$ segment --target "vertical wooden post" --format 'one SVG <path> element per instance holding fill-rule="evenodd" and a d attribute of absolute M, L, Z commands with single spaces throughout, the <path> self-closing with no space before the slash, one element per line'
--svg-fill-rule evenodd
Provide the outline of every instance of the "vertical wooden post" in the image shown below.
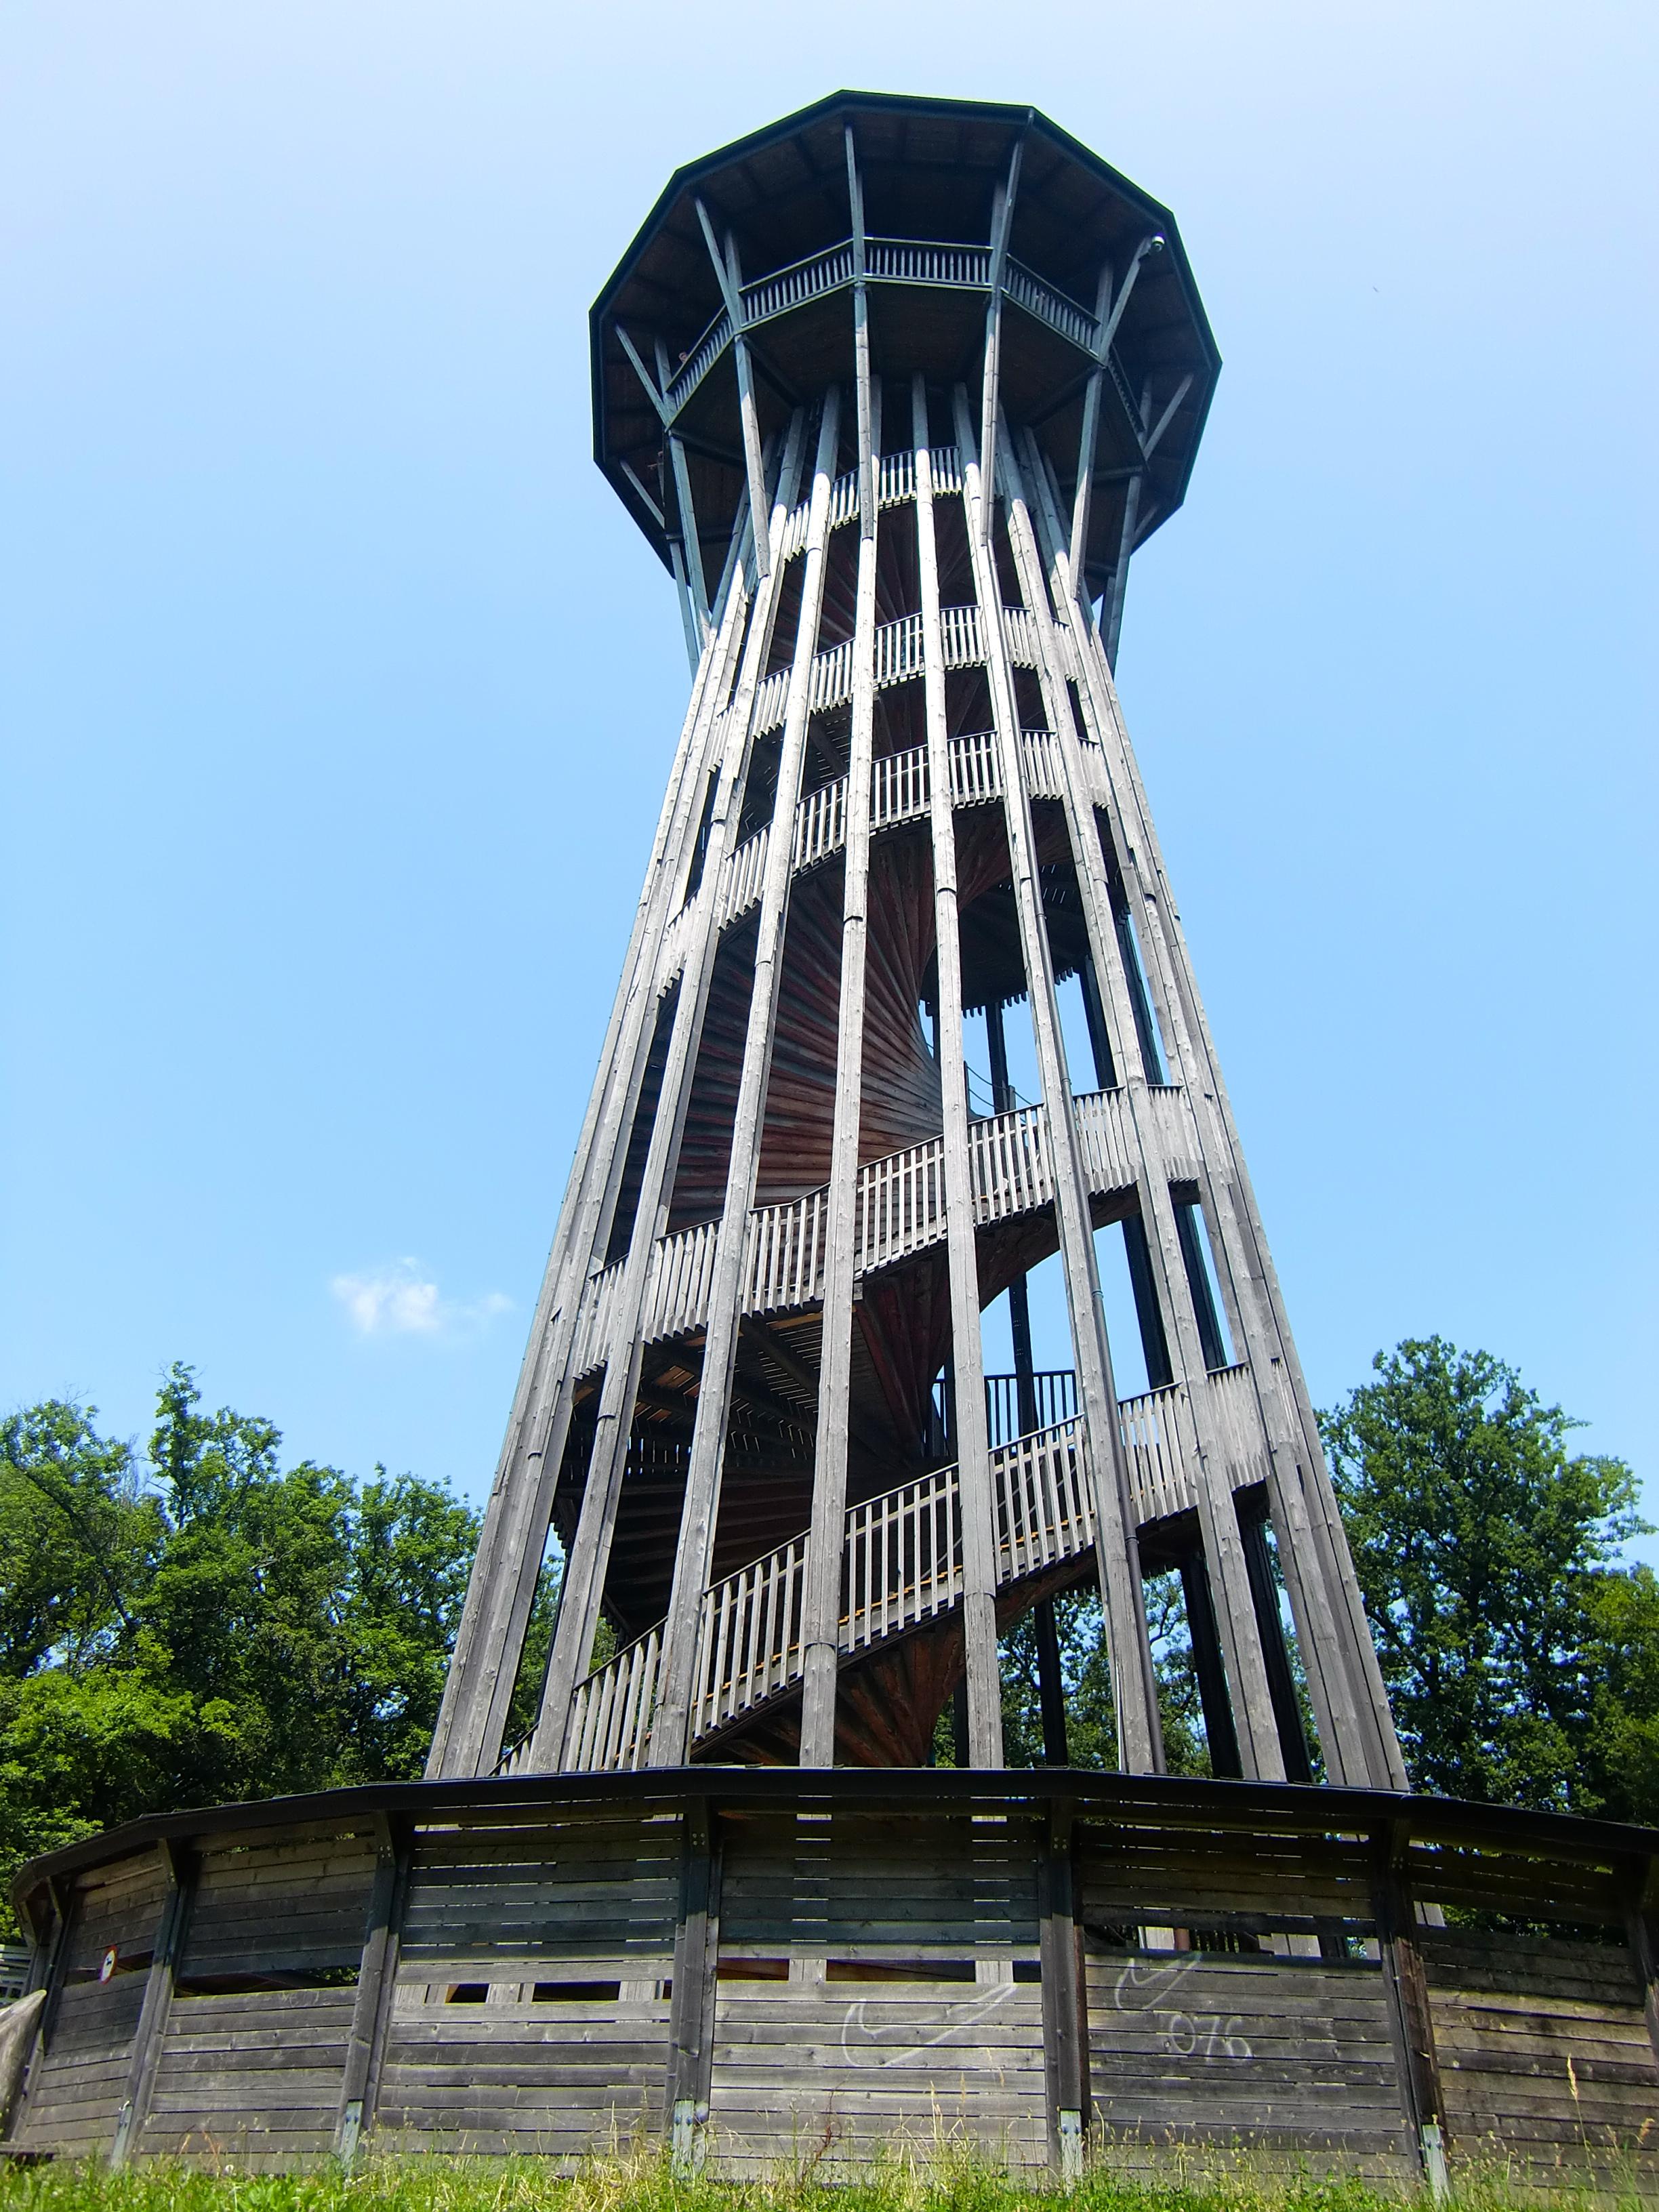
<path fill-rule="evenodd" d="M 954 397 L 965 498 L 972 518 L 968 535 L 1002 775 L 1004 810 L 1023 957 L 1045 1108 L 1055 1216 L 1096 1512 L 1096 1553 L 1107 1627 L 1121 1765 L 1131 1771 L 1161 1771 L 1163 1751 L 1157 1692 L 1134 1544 L 1134 1525 L 1069 1074 L 1066 1071 L 1031 822 L 1028 780 L 1011 670 L 1000 583 L 991 542 L 994 490 L 980 466 L 965 393 L 959 385 Z"/>
<path fill-rule="evenodd" d="M 975 1767 L 1000 1768 L 1004 1755 L 995 1606 L 995 1534 L 980 1322 L 980 1302 L 965 1069 L 956 847 L 927 391 L 919 374 L 911 390 L 920 597 L 921 601 L 938 986 L 936 1052 L 941 1089 L 944 1186 L 955 1406 L 955 1434 L 963 1581 L 962 1606 L 969 1752 Z"/>
<path fill-rule="evenodd" d="M 108 2154 L 109 2169 L 118 2171 L 125 2166 L 143 2130 L 148 2115 L 171 2009 L 179 1962 L 182 1955 L 198 1872 L 198 1855 L 187 1843 L 163 1838 L 157 1846 L 167 1882 L 143 1996 L 131 2046 L 127 2081 Z"/>
<path fill-rule="evenodd" d="M 819 428 L 800 599 L 756 943 L 755 965 L 724 1200 L 711 1273 L 709 1316 L 668 1610 L 663 1628 L 658 1704 L 651 1725 L 649 1758 L 653 1765 L 676 1765 L 686 1758 L 703 1596 L 713 1554 L 744 1285 L 744 1271 L 775 1034 L 793 872 L 793 829 L 811 706 L 811 675 L 824 586 L 830 503 L 839 440 L 840 393 L 833 386 L 824 398 Z"/>
<path fill-rule="evenodd" d="M 1216 1778 L 1238 1778 L 1243 1771 L 1231 1705 L 1228 1692 L 1222 1647 L 1206 1563 L 1200 1544 L 1181 1559 L 1179 1569 L 1212 1771 Z"/>
<path fill-rule="evenodd" d="M 30 1978 L 43 1996 L 27 2042 L 27 2056 L 17 2062 L 7 2110 L 0 2112 L 0 2125 L 9 2134 L 19 2105 L 26 2102 L 38 2078 L 40 2063 L 50 2041 L 67 1975 L 75 1925 L 80 1911 L 80 1895 L 73 1882 L 53 1877 L 46 1885 L 50 1916 L 50 1927 L 43 1926 L 38 1911 L 30 1911 L 34 1954 Z"/>
<path fill-rule="evenodd" d="M 363 2136 L 373 2125 L 380 2072 L 394 2000 L 403 1915 L 407 1896 L 412 1854 L 412 1825 L 404 1815 L 376 1817 L 376 1856 L 356 1990 L 343 2075 L 335 2145 L 337 2155 L 349 2166 Z"/>
<path fill-rule="evenodd" d="M 1644 2015 L 1656 2064 L 1659 2064 L 1659 1860 L 1644 1856 L 1626 1860 L 1620 1869 L 1631 1954 L 1644 1994 Z"/>
<path fill-rule="evenodd" d="M 718 1968 L 720 1864 L 719 1815 L 705 1796 L 689 1800 L 683 1819 L 680 1903 L 677 1927 L 670 2010 L 670 2051 L 667 2099 L 672 2163 L 676 2178 L 690 2178 L 700 2170 L 705 2155 L 712 2075 Z"/>
<path fill-rule="evenodd" d="M 1374 1906 L 1380 1958 L 1389 2000 L 1405 2116 L 1420 2169 L 1432 2197 L 1438 2202 L 1449 2194 L 1443 2105 L 1428 1987 L 1416 1936 L 1416 1912 L 1406 1869 L 1411 1833 L 1406 1821 L 1392 1821 L 1374 1833 Z"/>
<path fill-rule="evenodd" d="M 862 193 L 850 125 L 845 146 L 854 239 L 855 398 L 860 502 L 836 1069 L 823 1281 L 823 1330 L 811 1511 L 802 1619 L 803 1674 L 800 1765 L 832 1765 L 840 1656 L 837 1636 L 842 1573 L 851 1385 L 864 1036 L 874 714 L 878 501 L 876 440 L 878 398 L 870 374 Z"/>
<path fill-rule="evenodd" d="M 988 481 L 994 473 L 994 457 L 1000 410 L 1000 369 L 1003 292 L 1008 244 L 1024 144 L 1023 137 L 1015 141 L 1006 184 L 999 185 L 994 196 L 990 241 L 989 293 L 982 376 L 981 418 L 979 449 L 985 456 Z M 988 499 L 981 510 L 979 520 L 982 542 L 989 544 L 990 506 Z"/>
<path fill-rule="evenodd" d="M 1073 1806 L 1062 1799 L 1049 1807 L 1040 1842 L 1038 1899 L 1042 2032 L 1049 2119 L 1050 2156 L 1063 2185 L 1071 2185 L 1082 2179 L 1084 2145 L 1090 2114 L 1086 1991 L 1076 1908 L 1076 1889 L 1073 1856 Z"/>
<path fill-rule="evenodd" d="M 584 1284 L 605 1237 L 630 1115 L 649 1048 L 660 939 L 684 876 L 684 859 L 696 834 L 703 779 L 727 663 L 713 640 L 702 658 L 659 822 L 652 854 L 527 1344 L 445 1688 L 426 1772 L 434 1778 L 488 1772 L 497 1755 L 539 1571 L 570 1412 L 568 1364 Z M 744 597 L 733 566 L 729 571 L 721 625 L 726 639 L 740 626 Z"/>
<path fill-rule="evenodd" d="M 1285 1409 L 1306 1399 L 1246 1177 L 1150 819 L 1104 660 L 1072 583 L 1061 526 L 1041 469 L 1031 468 L 1036 511 L 1016 499 L 1010 520 L 1018 558 L 1035 527 L 1054 578 L 1054 605 L 1080 682 L 1077 696 L 1098 765 L 1086 763 L 1069 712 L 1061 716 L 1060 748 L 1067 775 L 1073 839 L 1098 972 L 1109 988 L 1119 1042 L 1129 1040 L 1111 924 L 1097 915 L 1096 817 L 1108 820 L 1126 890 L 1164 919 L 1145 946 L 1155 983 L 1166 961 L 1177 989 L 1165 1000 L 1183 1084 L 1205 1158 L 1217 1158 L 1242 1200 L 1249 1234 L 1241 1243 L 1242 1218 L 1219 1208 L 1224 1244 L 1217 1262 L 1238 1271 L 1246 1246 L 1254 1257 L 1250 1293 L 1238 1300 L 1268 1460 L 1273 1518 L 1282 1534 L 1281 1558 L 1331 1779 L 1403 1788 L 1405 1777 L 1362 1611 L 1356 1648 L 1352 1610 L 1358 1591 L 1322 1523 L 1328 1485 L 1322 1460 L 1306 1460 L 1311 1477 L 1305 1493 L 1297 1462 L 1307 1453 L 1311 1411 L 1299 1431 Z M 1166 1187 L 1152 1190 L 1143 1180 L 1143 1208 L 1156 1210 L 1158 1233 L 1149 1247 L 1166 1307 L 1178 1316 L 1186 1301 Z M 1222 1558 L 1230 1636 L 1261 1653 L 1253 1622 L 1247 1629 L 1231 1553 L 1230 1510 L 1210 1511 L 1204 1534 L 1212 1558 Z M 1247 1678 L 1243 1708 L 1249 1761 L 1267 1776 L 1282 1770 L 1268 1698 Z M 1132 1046 L 1120 1054 L 1132 1115 L 1143 1110 L 1144 1081 Z M 1140 890 L 1145 877 L 1161 894 L 1154 908 Z M 1142 1147 L 1157 1158 L 1156 1133 L 1149 1129 Z"/>

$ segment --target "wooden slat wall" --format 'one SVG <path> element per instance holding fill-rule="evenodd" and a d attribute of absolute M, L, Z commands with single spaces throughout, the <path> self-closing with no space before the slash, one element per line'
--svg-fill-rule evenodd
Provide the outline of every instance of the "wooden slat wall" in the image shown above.
<path fill-rule="evenodd" d="M 1382 1975 L 1375 1961 L 1340 1964 L 1262 1952 L 1237 1955 L 1167 1949 L 1094 1951 L 1086 1958 L 1091 2079 L 1097 2121 L 1121 2142 L 1239 2143 L 1256 2151 L 1339 2152 L 1344 2163 L 1407 2179 L 1413 2171 Z"/>
<path fill-rule="evenodd" d="M 158 1856 L 151 1850 L 104 1868 L 83 1885 L 70 1935 L 66 1978 L 46 2050 L 33 2074 L 11 2141 L 18 2149 L 50 2149 L 64 2156 L 92 2155 L 107 2149 L 125 2090 L 131 2047 L 144 1994 L 150 1950 L 162 1905 L 163 1879 Z M 112 1947 L 118 1952 L 118 1969 L 106 1983 L 97 1980 L 101 1960 Z"/>
<path fill-rule="evenodd" d="M 782 2158 L 841 2172 L 894 2144 L 961 2138 L 1020 2168 L 1060 2159 L 1059 2110 L 1085 2094 L 1074 2064 L 1060 2095 L 1054 2025 L 1061 1961 L 1084 1950 L 1087 2113 L 1115 2161 L 1158 2168 L 1172 2146 L 1315 2163 L 1413 2184 L 1419 2122 L 1443 2126 L 1452 2158 L 1652 2179 L 1659 2169 L 1659 2074 L 1624 1915 L 1646 1881 L 1646 1860 L 1559 1838 L 1400 1843 L 1369 1805 L 1347 1832 L 1218 1825 L 1240 1805 L 1231 1796 L 1178 1817 L 1127 1799 L 1113 1813 L 1072 1800 L 1066 1923 L 1039 1947 L 1039 1880 L 1049 1813 L 1016 1795 L 1002 1810 L 988 1789 L 923 1812 L 898 1799 L 722 1796 L 714 1766 L 703 1768 L 718 1875 L 711 2010 L 672 2076 L 714 2172 L 756 2174 Z M 368 2140 L 387 2151 L 534 2152 L 557 2157 L 666 2134 L 685 1801 L 672 1791 L 636 1802 L 469 1802 L 398 1817 L 412 1828 L 391 2008 L 364 2115 Z M 135 2151 L 291 2167 L 331 2155 L 349 2096 L 345 2070 L 375 1867 L 373 1816 L 322 1826 L 206 1834 L 183 1848 L 201 1871 Z M 99 2157 L 113 2139 L 163 1898 L 159 1860 L 149 1849 L 76 1876 L 58 2008 L 11 2137 L 16 2149 Z M 1377 1943 L 1394 1959 L 1408 1929 L 1417 2009 L 1401 2027 Z M 1515 1917 L 1529 1900 L 1534 1919 L 1566 1915 L 1584 1941 L 1526 1934 Z M 1439 1924 L 1441 1909 L 1504 1916 L 1492 1934 Z M 112 1946 L 119 1970 L 95 1979 Z"/>
<path fill-rule="evenodd" d="M 302 2163 L 331 2151 L 374 1859 L 374 1838 L 366 1824 L 362 1828 L 260 1831 L 203 1839 L 198 1885 L 138 2152 L 144 2156 L 215 2154 L 264 2167 Z M 235 1983 L 276 1974 L 302 1985 L 286 1988 L 234 1987 Z"/>
<path fill-rule="evenodd" d="M 1018 2167 L 1044 2164 L 1048 2146 L 1037 1942 L 1035 1838 L 1027 1822 L 917 1820 L 837 1815 L 831 1820 L 726 1820 L 713 2076 L 711 2157 L 722 2174 L 758 2173 L 783 2158 L 830 2169 L 908 2142 L 925 2148 L 942 2136 L 972 2142 Z"/>
<path fill-rule="evenodd" d="M 1644 2012 L 1644 1992 L 1629 1954 L 1621 1944 L 1577 1942 L 1516 1935 L 1424 1929 L 1418 1938 L 1428 1978 L 1441 2084 L 1454 2153 L 1466 2155 L 1484 2150 L 1514 2163 L 1638 2169 L 1649 2181 L 1659 2172 L 1659 2075 Z"/>
<path fill-rule="evenodd" d="M 417 1835 L 403 1930 L 397 2002 L 380 2090 L 376 2139 L 386 2150 L 523 2151 L 568 2156 L 662 2129 L 679 1848 L 678 1820 L 624 1818 L 531 1825 L 480 1822 Z M 618 1993 L 593 2000 L 533 1993 L 613 1983 Z M 450 2002 L 456 1987 L 483 1984 L 489 1991 L 486 2002 Z"/>

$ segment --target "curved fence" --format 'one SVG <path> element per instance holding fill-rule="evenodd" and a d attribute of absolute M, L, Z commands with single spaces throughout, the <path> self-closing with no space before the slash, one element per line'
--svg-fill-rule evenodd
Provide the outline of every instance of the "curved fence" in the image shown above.
<path fill-rule="evenodd" d="M 896 2140 L 962 2136 L 1014 2165 L 1074 2170 L 1088 2149 L 1141 2165 L 1221 2146 L 1408 2181 L 1492 2154 L 1530 2171 L 1656 2179 L 1656 1832 L 1380 1793 L 1089 1774 L 715 1767 L 378 1787 L 147 1820 L 25 1868 L 15 1893 L 34 1933 L 35 2038 L 4 2147 L 15 2154 L 210 2156 L 283 2167 L 356 2149 L 571 2155 L 642 2133 L 736 2175 L 811 2150 L 821 2170 L 845 2170 Z"/>

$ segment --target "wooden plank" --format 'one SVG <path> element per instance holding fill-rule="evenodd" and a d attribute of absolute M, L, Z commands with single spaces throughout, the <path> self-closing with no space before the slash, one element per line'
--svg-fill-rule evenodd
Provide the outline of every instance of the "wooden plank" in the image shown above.
<path fill-rule="evenodd" d="M 408 1822 L 386 1817 L 380 1825 L 375 1867 L 340 2087 L 335 2138 L 335 2152 L 347 2166 L 353 2160 L 363 2132 L 374 2125 L 374 2097 L 398 1976 L 400 1923 L 409 1890 L 413 1839 Z"/>

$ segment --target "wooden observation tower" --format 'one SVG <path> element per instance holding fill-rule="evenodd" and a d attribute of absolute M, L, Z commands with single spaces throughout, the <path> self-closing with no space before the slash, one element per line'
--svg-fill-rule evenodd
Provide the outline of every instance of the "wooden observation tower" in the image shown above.
<path fill-rule="evenodd" d="M 1091 2142 L 1179 2178 L 1219 2147 L 1445 2195 L 1449 2157 L 1624 2193 L 1651 2179 L 1659 2060 L 1659 1832 L 1408 1795 L 1341 1528 L 1110 673 L 1130 554 L 1182 499 L 1218 362 L 1170 216 L 1030 110 L 842 94 L 678 174 L 593 310 L 598 458 L 678 582 L 696 674 L 485 1527 L 427 1779 L 151 1815 L 32 1861 L 12 1884 L 33 1954 L 0 2062 L 0 2133 L 9 2154 L 308 2164 L 359 2150 L 574 2156 L 659 2134 L 682 2172 L 856 2174 L 902 2144 L 972 2143 L 1000 2163 L 1078 2180 Z M 1068 1768 L 1050 1603 L 1093 1577 L 1103 1599 L 1122 1772 Z M 1164 1775 L 1141 1577 L 1181 1571 L 1214 1779 Z M 1002 1768 L 998 1632 L 1037 1607 L 1048 1765 Z M 535 1729 L 507 1741 L 550 1529 L 568 1560 Z M 1120 1401 L 1098 1285 L 1102 1259 L 1131 1278 L 1146 1389 Z M 1036 1369 L 1025 1283 L 1036 1267 L 1063 1277 L 1070 1360 Z M 923 1771 L 940 1716 L 964 1688 L 955 1770 Z M 1299 1651 L 1326 1787 L 1311 1772 L 1291 1641 Z M 1012 1342 L 1012 1371 L 986 1374 L 985 1341 Z"/>
<path fill-rule="evenodd" d="M 1066 1759 L 1052 1597 L 1094 1577 L 1103 1601 L 1121 1768 L 1156 1773 L 1163 1762 L 1141 1577 L 1179 1566 L 1214 1773 L 1305 1781 L 1312 1771 L 1290 1644 L 1298 1651 L 1326 1779 L 1397 1790 L 1405 1776 L 1311 1411 L 1111 674 L 1131 554 L 1182 502 L 1219 362 L 1171 216 L 1038 113 L 1001 106 L 840 94 L 677 173 L 592 313 L 596 459 L 676 580 L 696 678 L 507 1433 L 430 1761 L 435 1778 L 743 1762 L 918 1766 L 965 1683 L 965 1765 L 1003 1765 L 998 1633 L 1036 1607 L 1048 1761 Z M 509 1744 L 507 1717 L 550 1527 L 568 1560 L 536 1725 Z M 1119 1399 L 1098 1275 L 1109 1238 L 1132 1284 L 1146 1390 Z M 1034 1369 L 1025 1279 L 1057 1254 L 1071 1334 L 1068 1364 Z M 1006 1297 L 1012 1372 L 987 1373 L 981 1316 Z M 1011 1048 L 1036 1097 L 1010 1084 Z"/>

